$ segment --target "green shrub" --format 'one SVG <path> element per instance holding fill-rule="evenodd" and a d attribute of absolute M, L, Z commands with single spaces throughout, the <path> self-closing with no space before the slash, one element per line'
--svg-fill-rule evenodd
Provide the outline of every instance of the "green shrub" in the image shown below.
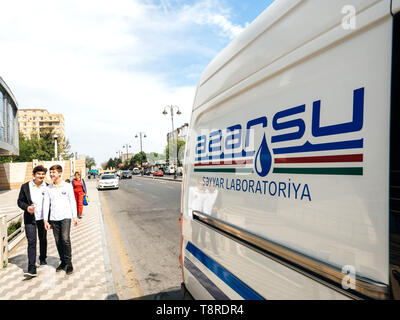
<path fill-rule="evenodd" d="M 20 219 L 16 222 L 12 222 L 8 227 L 7 233 L 9 237 L 12 233 L 13 233 L 18 229 L 21 227 L 22 220 Z"/>

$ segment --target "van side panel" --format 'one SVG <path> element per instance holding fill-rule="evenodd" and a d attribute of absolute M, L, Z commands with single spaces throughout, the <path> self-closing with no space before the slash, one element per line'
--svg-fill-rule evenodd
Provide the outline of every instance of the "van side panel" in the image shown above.
<path fill-rule="evenodd" d="M 329 1 L 323 4 L 332 10 L 332 19 L 325 19 L 328 14 L 318 1 L 305 1 L 290 11 L 290 20 L 286 16 L 265 33 L 265 39 L 250 44 L 229 62 L 219 66 L 210 66 L 216 70 L 198 89 L 186 149 L 183 212 L 184 259 L 189 260 L 184 268 L 186 285 L 196 298 L 220 297 L 224 294 L 231 299 L 261 296 L 265 299 L 341 299 L 348 298 L 332 288 L 271 259 L 193 219 L 193 212 L 198 212 L 264 240 L 273 243 L 338 270 L 352 270 L 356 276 L 385 286 L 389 284 L 388 274 L 389 146 L 391 53 L 392 45 L 392 17 L 390 13 L 390 1 L 355 1 L 355 7 L 361 8 L 357 18 L 357 27 L 353 30 L 341 29 L 341 16 Z M 274 68 L 269 65 L 272 44 L 280 42 L 287 43 L 287 52 L 274 53 Z M 317 8 L 325 13 L 311 21 L 304 22 L 310 12 Z M 229 76 L 249 69 L 253 72 L 243 80 L 244 74 L 233 80 Z M 218 270 L 224 270 L 230 280 L 225 281 L 218 274 Z M 304 44 L 303 34 L 310 36 L 314 31 L 316 36 Z M 303 40 L 291 48 L 291 40 L 297 36 Z M 251 56 L 256 56 L 257 68 L 252 70 Z M 263 58 L 261 52 L 265 52 L 265 64 L 259 63 Z M 246 288 L 242 293 L 236 288 Z"/>
<path fill-rule="evenodd" d="M 258 293 L 264 299 L 308 299 L 345 300 L 349 298 L 322 284 L 266 257 L 240 244 L 233 240 L 207 228 L 202 227 L 199 223 L 195 222 L 191 226 L 194 237 L 187 238 L 183 245 L 184 265 L 188 266 L 188 261 L 198 269 L 197 273 L 193 272 L 193 266 L 185 270 L 185 283 L 188 289 L 195 299 L 214 299 L 221 297 L 225 300 L 241 300 L 248 295 L 252 294 L 252 301 L 256 298 Z M 221 278 L 209 269 L 212 265 L 203 263 L 186 249 L 188 243 L 192 241 L 204 254 L 214 259 L 225 268 L 227 273 L 235 275 L 243 284 L 242 288 L 235 287 L 233 281 L 228 278 Z M 211 284 L 207 285 L 206 276 Z M 222 293 L 216 293 L 219 289 Z"/>
<path fill-rule="evenodd" d="M 236 84 L 262 69 L 274 64 L 278 60 L 310 42 L 317 37 L 341 25 L 343 19 L 352 14 L 349 10 L 349 1 L 345 0 L 325 1 L 312 1 L 282 0 L 276 1 L 255 20 L 249 27 L 247 34 L 251 34 L 251 41 L 245 41 L 241 35 L 236 39 L 206 68 L 199 82 L 199 89 L 195 99 L 195 108 L 199 107 L 214 97 L 230 88 Z M 374 4 L 386 2 L 386 13 L 391 1 L 367 0 L 355 0 L 350 3 L 358 15 Z"/>

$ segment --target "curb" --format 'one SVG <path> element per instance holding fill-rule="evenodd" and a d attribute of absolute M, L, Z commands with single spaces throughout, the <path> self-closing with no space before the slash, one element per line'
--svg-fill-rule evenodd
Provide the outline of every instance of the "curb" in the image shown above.
<path fill-rule="evenodd" d="M 158 180 L 162 180 L 176 182 L 180 182 L 181 184 L 182 180 L 183 179 L 177 179 L 161 178 L 151 176 L 147 176 L 143 175 L 144 176 L 138 176 L 140 177 L 149 179 Z"/>
<path fill-rule="evenodd" d="M 97 196 L 97 210 L 100 222 L 102 239 L 103 252 L 106 275 L 108 291 L 109 295 L 108 294 L 107 300 L 119 300 L 115 286 L 113 277 L 112 272 L 112 268 L 110 258 L 107 247 L 105 231 L 104 226 L 104 221 L 103 221 L 101 205 L 99 197 L 98 191 L 96 188 Z"/>

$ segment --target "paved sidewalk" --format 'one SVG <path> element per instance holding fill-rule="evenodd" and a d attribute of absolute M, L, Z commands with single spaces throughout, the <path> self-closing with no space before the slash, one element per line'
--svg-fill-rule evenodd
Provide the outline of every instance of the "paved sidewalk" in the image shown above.
<path fill-rule="evenodd" d="M 38 276 L 34 278 L 26 278 L 22 275 L 27 269 L 27 248 L 26 239 L 10 253 L 8 265 L 5 269 L 0 269 L 0 300 L 94 300 L 117 299 L 114 286 L 111 267 L 107 250 L 99 199 L 95 181 L 88 180 L 87 183 L 89 199 L 89 204 L 83 211 L 84 215 L 77 227 L 71 226 L 72 260 L 74 271 L 69 277 L 64 271 L 57 273 L 54 271 L 60 262 L 52 230 L 47 234 L 48 244 L 47 257 L 47 266 L 38 267 Z M 0 193 L 0 203 L 12 200 L 16 203 L 18 192 L 11 191 Z M 39 251 L 39 243 L 36 250 Z"/>

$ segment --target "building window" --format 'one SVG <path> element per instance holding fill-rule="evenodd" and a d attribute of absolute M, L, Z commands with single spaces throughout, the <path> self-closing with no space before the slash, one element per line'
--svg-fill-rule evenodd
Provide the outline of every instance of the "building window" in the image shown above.
<path fill-rule="evenodd" d="M 10 144 L 15 145 L 15 138 L 16 140 L 15 131 L 15 126 L 16 120 L 15 122 L 17 110 L 13 107 L 13 106 L 10 100 L 8 104 L 9 110 L 9 119 L 10 123 L 9 128 L 9 138 Z"/>
<path fill-rule="evenodd" d="M 0 141 L 4 141 L 5 139 L 5 120 L 4 122 L 5 114 L 4 101 L 4 97 L 2 92 L 0 89 Z"/>

